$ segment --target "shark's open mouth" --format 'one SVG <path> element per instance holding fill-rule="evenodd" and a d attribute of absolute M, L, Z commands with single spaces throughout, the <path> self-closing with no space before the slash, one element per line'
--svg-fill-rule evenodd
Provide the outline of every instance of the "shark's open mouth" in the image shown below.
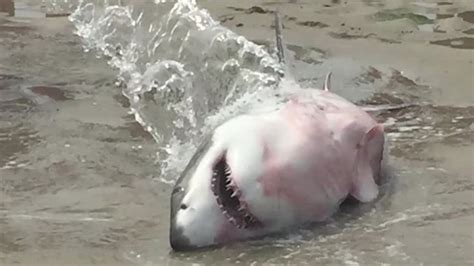
<path fill-rule="evenodd" d="M 239 228 L 244 228 L 248 229 L 261 227 L 262 225 L 260 221 L 251 213 L 245 201 L 242 200 L 240 191 L 232 178 L 232 171 L 228 164 L 224 155 L 215 165 L 213 168 L 213 174 L 211 182 L 211 187 L 217 202 L 224 215 L 225 215 L 232 224 Z"/>

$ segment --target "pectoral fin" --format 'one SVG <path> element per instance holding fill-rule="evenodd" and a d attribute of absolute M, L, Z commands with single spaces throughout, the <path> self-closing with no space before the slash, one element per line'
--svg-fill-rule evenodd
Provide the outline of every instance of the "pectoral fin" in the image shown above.
<path fill-rule="evenodd" d="M 405 103 L 401 104 L 397 104 L 393 105 L 388 104 L 380 105 L 370 105 L 360 106 L 361 109 L 369 113 L 381 112 L 388 111 L 396 111 L 415 106 L 417 106 L 416 104 L 412 103 Z"/>
<path fill-rule="evenodd" d="M 379 190 L 374 180 L 372 171 L 369 163 L 359 163 L 357 170 L 357 176 L 354 181 L 353 186 L 351 191 L 351 195 L 358 200 L 365 203 L 372 201 L 377 198 Z"/>
<path fill-rule="evenodd" d="M 374 170 L 371 161 L 374 158 L 370 158 L 371 154 L 369 152 L 371 143 L 376 143 L 381 136 L 383 139 L 383 127 L 380 125 L 376 125 L 370 130 L 366 133 L 362 139 L 359 144 L 354 167 L 354 177 L 352 189 L 350 193 L 352 196 L 361 202 L 369 202 L 377 198 L 379 191 L 377 184 L 375 182 L 375 175 L 379 173 L 374 173 Z"/>

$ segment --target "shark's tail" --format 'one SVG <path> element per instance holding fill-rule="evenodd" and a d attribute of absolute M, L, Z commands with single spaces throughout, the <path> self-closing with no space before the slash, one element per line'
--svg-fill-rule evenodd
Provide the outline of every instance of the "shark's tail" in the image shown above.
<path fill-rule="evenodd" d="M 275 27 L 276 39 L 277 55 L 280 63 L 284 63 L 285 61 L 284 49 L 282 39 L 282 24 L 279 12 L 277 11 L 274 12 L 275 16 Z"/>

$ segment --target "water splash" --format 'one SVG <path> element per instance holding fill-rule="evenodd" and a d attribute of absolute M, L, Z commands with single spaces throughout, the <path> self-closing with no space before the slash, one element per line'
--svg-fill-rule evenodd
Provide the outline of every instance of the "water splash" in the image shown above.
<path fill-rule="evenodd" d="M 78 3 L 70 17 L 76 28 L 76 34 L 83 38 L 85 51 L 95 50 L 107 58 L 110 65 L 118 70 L 118 79 L 123 86 L 123 94 L 130 100 L 131 112 L 139 123 L 153 136 L 159 146 L 158 163 L 162 170 L 161 176 L 176 176 L 177 171 L 181 169 L 192 154 L 200 137 L 231 116 L 241 113 L 270 95 L 280 80 L 283 70 L 276 57 L 268 53 L 264 48 L 253 43 L 222 26 L 212 18 L 206 10 L 199 8 L 194 0 L 164 1 L 153 1 L 83 0 Z"/>

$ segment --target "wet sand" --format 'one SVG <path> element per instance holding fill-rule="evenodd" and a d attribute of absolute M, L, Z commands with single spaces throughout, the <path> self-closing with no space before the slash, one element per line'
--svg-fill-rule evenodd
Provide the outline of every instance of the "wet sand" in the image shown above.
<path fill-rule="evenodd" d="M 282 15 L 285 26 L 283 33 L 286 44 L 302 47 L 317 47 L 331 57 L 320 67 L 330 69 L 334 72 L 336 83 L 340 72 L 344 72 L 344 66 L 339 66 L 346 61 L 348 65 L 355 64 L 368 66 L 376 66 L 382 70 L 393 69 L 402 70 L 405 76 L 421 84 L 432 86 L 429 98 L 440 104 L 455 105 L 472 105 L 474 98 L 473 94 L 474 72 L 472 37 L 464 33 L 474 27 L 473 24 L 453 15 L 458 11 L 468 10 L 472 3 L 468 1 L 457 1 L 452 5 L 436 5 L 436 1 L 426 1 L 426 8 L 421 4 L 413 5 L 412 1 L 335 1 L 317 4 L 307 1 L 264 1 L 259 5 L 263 10 L 259 12 L 248 11 L 255 5 L 254 1 L 240 1 L 225 5 L 217 5 L 212 1 L 204 1 L 203 6 L 210 10 L 211 14 L 219 14 L 218 18 L 225 26 L 238 33 L 258 42 L 273 42 L 273 32 L 269 29 L 273 22 L 270 11 L 278 9 Z M 454 16 L 424 24 L 423 30 L 419 30 L 415 21 L 407 18 L 393 19 L 385 17 L 381 9 L 394 10 L 406 8 L 417 11 L 428 20 L 447 13 Z M 451 41 L 459 38 L 467 38 L 466 47 L 460 45 L 454 49 L 449 49 Z M 431 41 L 440 45 L 428 45 Z M 378 13 L 381 19 L 373 18 Z"/>
<path fill-rule="evenodd" d="M 128 103 L 115 85 L 116 74 L 108 66 L 104 60 L 97 59 L 93 53 L 84 53 L 79 39 L 73 35 L 73 28 L 66 18 L 39 18 L 19 17 L 11 18 L 1 15 L 0 20 L 0 227 L 0 264 L 7 265 L 14 263 L 28 264 L 57 265 L 114 264 L 125 260 L 116 257 L 117 247 L 126 236 L 133 234 L 135 239 L 140 239 L 141 227 L 154 228 L 157 223 L 167 221 L 168 212 L 165 206 L 159 213 L 154 207 L 157 201 L 167 202 L 167 188 L 153 184 L 155 152 L 153 140 L 127 112 Z"/>
<path fill-rule="evenodd" d="M 384 197 L 374 204 L 352 208 L 335 218 L 334 224 L 319 229 L 316 235 L 310 230 L 304 230 L 296 242 L 285 236 L 269 245 L 258 242 L 236 244 L 226 248 L 191 254 L 171 254 L 168 242 L 168 200 L 170 186 L 160 182 L 155 163 L 156 146 L 153 140 L 127 112 L 128 103 L 115 84 L 116 74 L 104 61 L 82 50 L 81 40 L 73 35 L 73 27 L 64 17 L 0 16 L 0 264 L 70 265 L 167 264 L 178 265 L 192 262 L 210 264 L 267 263 L 368 265 L 373 264 L 416 265 L 472 265 L 474 245 L 474 179 L 473 175 L 474 81 L 472 35 L 469 31 L 474 28 L 469 1 L 447 1 L 443 4 L 413 7 L 412 1 L 371 1 L 314 3 L 310 1 L 259 1 L 257 9 L 255 1 L 200 1 L 222 24 L 256 42 L 273 48 L 272 15 L 267 11 L 278 8 L 284 19 L 284 33 L 292 72 L 299 81 L 308 86 L 320 86 L 321 77 L 313 74 L 333 70 L 335 90 L 353 100 L 388 101 L 389 97 L 364 99 L 365 88 L 373 87 L 382 95 L 395 95 L 424 105 L 407 110 L 380 115 L 378 119 L 389 123 L 393 117 L 396 121 L 387 127 L 391 139 L 391 164 L 396 170 L 396 181 Z M 21 1 L 28 14 L 41 14 L 41 9 L 35 1 Z M 396 9 L 406 7 L 426 12 L 424 18 Z M 426 29 L 420 30 L 417 24 L 426 22 Z"/>

